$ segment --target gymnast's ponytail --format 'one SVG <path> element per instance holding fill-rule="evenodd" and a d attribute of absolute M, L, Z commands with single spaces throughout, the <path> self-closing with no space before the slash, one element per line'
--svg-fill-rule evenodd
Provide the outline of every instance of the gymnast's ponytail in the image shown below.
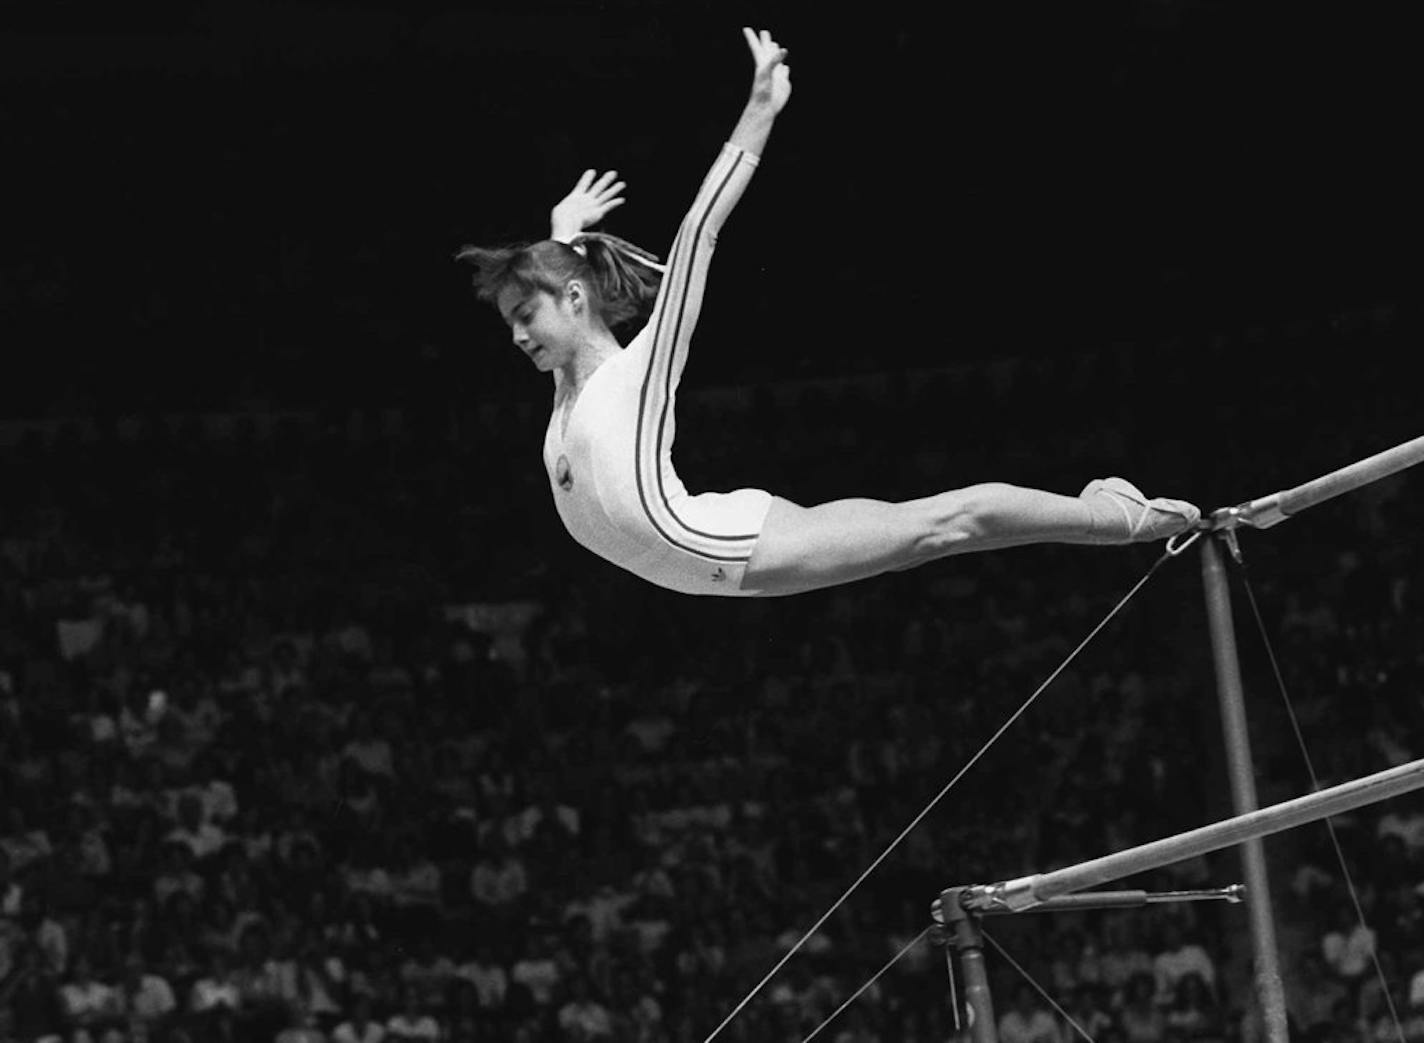
<path fill-rule="evenodd" d="M 568 242 L 569 247 L 584 256 L 596 282 L 604 320 L 610 327 L 619 325 L 649 310 L 656 297 L 665 269 L 656 256 L 618 237 L 605 233 L 578 233 Z"/>
<path fill-rule="evenodd" d="M 541 290 L 559 297 L 570 280 L 579 278 L 587 284 L 598 315 L 610 330 L 647 313 L 655 301 L 665 268 L 654 255 L 622 239 L 606 233 L 578 233 L 568 243 L 551 240 L 496 248 L 465 246 L 455 256 L 475 264 L 477 270 L 473 280 L 479 299 L 493 304 L 506 286 L 515 285 L 526 295 Z"/>

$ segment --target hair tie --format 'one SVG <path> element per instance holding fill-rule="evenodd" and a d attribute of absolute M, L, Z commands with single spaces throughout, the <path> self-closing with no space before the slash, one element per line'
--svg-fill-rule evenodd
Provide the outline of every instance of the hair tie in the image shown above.
<path fill-rule="evenodd" d="M 569 240 L 567 245 L 581 256 L 587 258 L 587 248 L 583 241 L 582 235 L 576 235 Z"/>

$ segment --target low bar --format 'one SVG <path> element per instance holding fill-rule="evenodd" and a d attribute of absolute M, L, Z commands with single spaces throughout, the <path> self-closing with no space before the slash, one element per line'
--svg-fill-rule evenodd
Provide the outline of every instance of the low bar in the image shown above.
<path fill-rule="evenodd" d="M 1040 902 L 1021 912 L 1042 913 L 1142 907 L 1147 905 L 1190 902 L 1222 901 L 1239 904 L 1247 891 L 1244 885 L 1236 884 L 1224 888 L 1153 892 L 1142 890 L 1093 891 L 1060 895 Z M 937 923 L 945 923 L 942 904 L 950 892 L 946 891 L 932 906 L 932 914 Z M 1013 913 L 1017 911 L 1005 908 L 975 910 L 986 915 Z"/>
<path fill-rule="evenodd" d="M 965 889 L 968 908 L 977 912 L 1026 910 L 1050 898 L 1078 891 L 1242 843 L 1251 838 L 1265 836 L 1383 800 L 1424 787 L 1424 758 L 1282 803 L 1070 867 L 990 885 L 980 885 Z"/>
<path fill-rule="evenodd" d="M 1159 892 L 1149 892 L 1142 890 L 1110 891 L 1093 891 L 1065 894 L 1047 899 L 1024 912 L 1058 912 L 1120 908 L 1134 908 L 1157 904 L 1216 901 L 1240 903 L 1247 889 L 1242 885 L 1232 885 L 1225 888 Z"/>
<path fill-rule="evenodd" d="M 1232 507 L 1219 509 L 1210 516 L 1209 527 L 1218 529 L 1243 524 L 1262 529 L 1270 527 L 1301 511 L 1327 500 L 1374 482 L 1424 461 L 1424 435 L 1416 438 L 1288 490 L 1281 491 Z"/>

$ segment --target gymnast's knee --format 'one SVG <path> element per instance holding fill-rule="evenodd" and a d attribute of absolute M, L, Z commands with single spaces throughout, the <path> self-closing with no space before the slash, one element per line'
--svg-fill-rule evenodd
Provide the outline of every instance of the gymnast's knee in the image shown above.
<path fill-rule="evenodd" d="M 995 515 L 1009 486 L 1004 483 L 982 483 L 935 495 L 914 503 L 922 512 L 917 525 L 919 534 L 914 543 L 914 554 L 918 560 L 925 561 L 971 550 L 975 545 L 992 536 L 995 530 Z"/>

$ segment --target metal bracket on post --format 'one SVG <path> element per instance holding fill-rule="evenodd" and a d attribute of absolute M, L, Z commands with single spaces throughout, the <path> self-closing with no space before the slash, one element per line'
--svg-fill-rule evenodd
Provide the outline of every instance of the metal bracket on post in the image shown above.
<path fill-rule="evenodd" d="M 1234 561 L 1239 565 L 1243 563 L 1243 558 L 1238 538 L 1237 529 L 1233 527 L 1224 531 L 1222 537 Z"/>
<path fill-rule="evenodd" d="M 1277 493 L 1250 501 L 1213 511 L 1203 522 L 1205 526 L 1213 530 L 1232 529 L 1245 525 L 1258 529 L 1271 528 L 1285 520 L 1289 516 L 1282 510 L 1282 494 Z"/>
<path fill-rule="evenodd" d="M 997 1027 L 983 954 L 983 938 L 978 916 L 967 909 L 964 900 L 967 888 L 955 887 L 944 890 L 934 906 L 932 914 L 936 922 L 943 925 L 943 937 L 958 953 L 964 984 L 964 1006 L 969 1022 L 968 1027 L 972 1043 L 997 1043 Z"/>
<path fill-rule="evenodd" d="M 1239 542 L 1238 531 L 1241 525 L 1246 524 L 1258 525 L 1250 512 L 1250 503 L 1216 510 L 1202 524 L 1209 531 L 1219 535 L 1236 563 L 1243 564 L 1243 558 Z M 1282 516 L 1275 521 L 1283 520 Z"/>

